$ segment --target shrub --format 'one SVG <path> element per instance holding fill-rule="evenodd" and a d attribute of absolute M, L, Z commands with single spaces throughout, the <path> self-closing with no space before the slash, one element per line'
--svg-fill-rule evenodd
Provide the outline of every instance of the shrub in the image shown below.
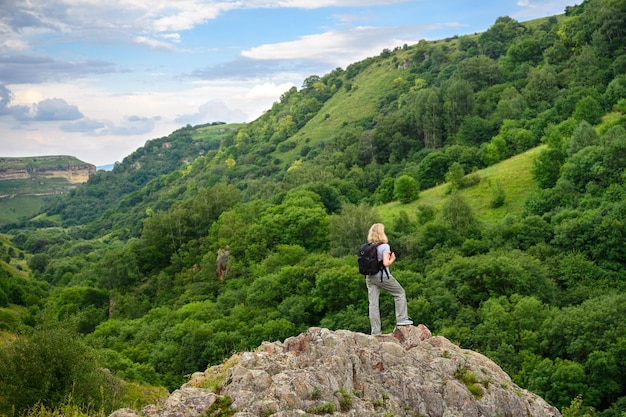
<path fill-rule="evenodd" d="M 59 325 L 36 329 L 30 337 L 17 339 L 0 350 L 0 413 L 21 413 L 38 404 L 45 407 L 58 407 L 70 399 L 79 407 L 107 408 L 112 405 L 101 395 L 101 390 L 113 399 L 120 391 L 119 381 L 97 367 L 96 361 L 92 351 L 72 332 Z"/>

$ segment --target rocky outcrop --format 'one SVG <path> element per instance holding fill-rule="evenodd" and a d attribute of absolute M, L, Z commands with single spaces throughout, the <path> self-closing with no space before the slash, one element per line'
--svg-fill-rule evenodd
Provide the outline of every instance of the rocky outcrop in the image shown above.
<path fill-rule="evenodd" d="M 162 405 L 145 407 L 141 413 L 148 417 L 160 417 L 214 415 L 219 407 L 227 407 L 235 410 L 233 417 L 269 416 L 284 417 L 312 415 L 359 416 L 383 416 L 476 417 L 491 416 L 558 417 L 561 413 L 538 396 L 516 385 L 502 369 L 483 355 L 459 347 L 440 336 L 433 337 L 425 325 L 398 327 L 392 335 L 374 336 L 348 331 L 311 328 L 305 333 L 282 342 L 264 343 L 255 351 L 233 356 L 223 364 L 193 375 L 190 381 L 177 390 Z M 139 415 L 135 410 L 123 409 L 115 412 L 111 417 L 131 417 Z"/>
<path fill-rule="evenodd" d="M 79 161 L 72 157 L 68 156 L 45 156 L 41 157 L 15 158 L 0 158 L 0 181 L 5 180 L 27 179 L 40 177 L 41 178 L 65 178 L 71 183 L 82 183 L 88 180 L 89 176 L 95 173 L 96 169 L 95 165 L 89 164 Z"/>
<path fill-rule="evenodd" d="M 86 182 L 96 171 L 95 165 L 85 163 L 71 156 L 43 156 L 39 157 L 10 158 L 0 156 L 0 181 L 14 181 L 13 185 L 2 188 L 5 190 L 0 197 L 11 197 L 17 195 L 42 195 L 61 194 L 70 190 L 80 184 Z M 51 180 L 60 178 L 66 181 Z"/>

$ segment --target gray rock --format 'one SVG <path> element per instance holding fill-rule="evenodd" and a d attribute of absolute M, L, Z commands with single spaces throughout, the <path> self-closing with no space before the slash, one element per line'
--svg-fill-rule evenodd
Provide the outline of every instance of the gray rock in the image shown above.
<path fill-rule="evenodd" d="M 425 325 L 398 327 L 391 335 L 373 336 L 342 330 L 332 331 L 322 328 L 312 328 L 304 333 L 281 342 L 263 343 L 255 352 L 246 352 L 230 359 L 224 364 L 209 368 L 203 374 L 195 373 L 192 380 L 171 395 L 162 407 L 144 408 L 144 415 L 155 417 L 196 417 L 205 412 L 218 396 L 228 396 L 232 401 L 231 407 L 237 410 L 233 417 L 273 416 L 278 417 L 292 417 L 308 415 L 373 416 L 485 417 L 489 416 L 560 417 L 559 411 L 545 402 L 542 398 L 516 385 L 500 367 L 483 355 L 457 346 L 440 336 L 433 337 Z M 202 388 L 203 380 L 212 379 L 221 374 L 224 380 L 218 395 Z M 109 417 L 136 417 L 127 412 L 119 410 Z"/>

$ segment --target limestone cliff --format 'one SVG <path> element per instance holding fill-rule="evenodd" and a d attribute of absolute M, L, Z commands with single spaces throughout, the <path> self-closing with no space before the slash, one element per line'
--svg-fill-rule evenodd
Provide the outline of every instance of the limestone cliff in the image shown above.
<path fill-rule="evenodd" d="M 357 416 L 388 416 L 471 417 L 504 416 L 537 417 L 560 416 L 559 411 L 534 394 L 517 386 L 501 368 L 483 355 L 459 347 L 440 336 L 432 337 L 426 326 L 400 326 L 391 335 L 373 336 L 347 331 L 312 328 L 305 333 L 282 342 L 264 343 L 255 351 L 235 355 L 222 364 L 193 375 L 190 381 L 171 394 L 164 404 L 145 407 L 141 413 L 147 417 L 161 417 L 213 415 L 226 407 L 235 410 L 222 415 L 238 417 L 267 416 L 286 417 L 312 415 Z M 138 411 L 123 409 L 113 413 L 110 417 L 131 417 L 139 415 Z"/>
<path fill-rule="evenodd" d="M 56 194 L 67 191 L 76 185 L 87 181 L 96 171 L 95 165 L 89 164 L 70 156 L 42 156 L 38 157 L 30 157 L 16 158 L 0 157 L 0 181 L 14 181 L 13 186 L 1 188 L 2 194 L 11 195 L 37 195 Z M 67 186 L 61 186 L 55 182 L 52 188 L 48 179 L 64 179 Z"/>

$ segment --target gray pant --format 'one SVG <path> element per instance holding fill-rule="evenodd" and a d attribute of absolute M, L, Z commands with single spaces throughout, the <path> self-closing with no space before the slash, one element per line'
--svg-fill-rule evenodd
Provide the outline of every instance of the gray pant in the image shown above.
<path fill-rule="evenodd" d="M 396 323 L 408 319 L 407 303 L 404 289 L 392 275 L 388 278 L 385 273 L 381 282 L 380 274 L 366 276 L 366 285 L 368 290 L 369 308 L 369 317 L 371 325 L 371 335 L 377 335 L 382 333 L 381 326 L 379 303 L 379 297 L 381 288 L 389 292 L 394 297 L 396 318 Z"/>

